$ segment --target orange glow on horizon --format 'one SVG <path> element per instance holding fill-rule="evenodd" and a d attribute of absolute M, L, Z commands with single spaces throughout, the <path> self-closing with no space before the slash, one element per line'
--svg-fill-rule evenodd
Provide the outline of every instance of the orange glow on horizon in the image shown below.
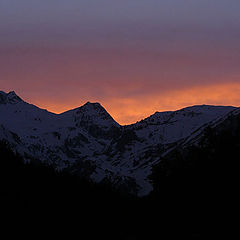
<path fill-rule="evenodd" d="M 128 124 L 132 124 L 145 118 L 156 112 L 177 110 L 188 106 L 195 105 L 209 104 L 210 105 L 225 105 L 240 106 L 240 84 L 236 83 L 229 83 L 227 84 L 221 84 L 206 86 L 201 86 L 165 92 L 163 93 L 159 92 L 159 94 L 141 96 L 133 98 L 107 98 L 99 101 L 117 122 L 123 125 Z M 47 109 L 52 112 L 59 113 L 78 107 L 84 104 L 85 102 L 78 104 L 72 99 L 65 100 L 64 102 L 60 102 L 50 101 L 46 99 L 40 100 L 40 99 L 32 103 L 42 108 Z"/>

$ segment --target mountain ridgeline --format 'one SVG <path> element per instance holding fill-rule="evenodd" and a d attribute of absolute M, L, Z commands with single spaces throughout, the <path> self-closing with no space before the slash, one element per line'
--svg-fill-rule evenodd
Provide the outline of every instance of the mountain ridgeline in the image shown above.
<path fill-rule="evenodd" d="M 78 108 L 59 114 L 52 113 L 25 102 L 13 92 L 8 93 L 0 92 L 0 139 L 8 142 L 9 146 L 23 158 L 25 162 L 37 162 L 50 166 L 59 171 L 63 170 L 73 175 L 81 177 L 97 183 L 109 183 L 120 191 L 133 195 L 146 196 L 153 190 L 153 185 L 149 177 L 152 173 L 153 166 L 158 165 L 167 156 L 179 148 L 185 149 L 187 147 L 198 143 L 198 139 L 204 134 L 206 128 L 218 125 L 230 116 L 239 114 L 240 108 L 219 106 L 194 106 L 171 112 L 158 112 L 143 120 L 132 125 L 122 126 L 115 121 L 99 103 L 88 103 Z"/>
<path fill-rule="evenodd" d="M 0 146 L 2 190 L 5 207 L 11 224 L 13 224 L 12 215 L 17 223 L 28 224 L 39 233 L 50 229 L 55 234 L 61 229 L 62 235 L 67 228 L 67 236 L 74 232 L 89 239 L 100 237 L 112 239 L 154 239 L 156 235 L 162 237 L 199 237 L 219 214 L 217 204 L 222 195 L 231 191 L 228 183 L 230 173 L 240 154 L 240 108 L 202 105 L 185 108 L 174 112 L 158 112 L 139 122 L 126 126 L 119 125 L 99 103 L 87 103 L 81 107 L 61 114 L 54 114 L 25 102 L 13 92 L 8 93 L 0 92 Z M 44 222 L 44 230 L 39 222 Z M 59 227 L 54 229 L 53 222 Z"/>

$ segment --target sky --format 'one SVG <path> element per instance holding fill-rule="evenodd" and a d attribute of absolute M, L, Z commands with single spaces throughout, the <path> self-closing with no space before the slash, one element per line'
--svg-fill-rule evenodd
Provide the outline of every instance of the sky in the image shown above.
<path fill-rule="evenodd" d="M 130 124 L 147 117 L 157 111 L 175 110 L 187 106 L 201 104 L 226 105 L 240 106 L 240 0 L 234 0 L 83 0 L 0 0 L 0 89 L 7 92 L 13 90 L 25 100 L 42 108 L 58 113 L 81 106 L 87 101 L 100 102 L 119 124 Z"/>

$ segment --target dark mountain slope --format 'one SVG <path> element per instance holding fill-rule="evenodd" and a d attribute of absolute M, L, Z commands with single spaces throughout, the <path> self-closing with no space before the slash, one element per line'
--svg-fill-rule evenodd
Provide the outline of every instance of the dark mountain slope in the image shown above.
<path fill-rule="evenodd" d="M 228 236 L 233 236 L 236 230 L 236 226 L 233 221 L 230 224 L 230 213 L 235 211 L 237 197 L 238 193 L 236 191 L 238 179 L 238 164 L 240 160 L 240 115 L 234 115 L 229 117 L 223 122 L 212 128 L 209 127 L 205 129 L 204 133 L 197 144 L 195 143 L 187 147 L 180 147 L 169 154 L 153 167 L 153 172 L 150 177 L 154 187 L 154 191 L 150 194 L 149 198 L 156 202 L 164 197 L 162 195 L 168 195 L 167 200 L 167 206 L 171 205 L 178 210 L 179 222 L 185 222 L 187 226 L 189 221 L 191 222 L 190 226 L 198 232 L 204 231 L 207 237 L 210 233 L 213 236 L 226 234 Z"/>
<path fill-rule="evenodd" d="M 38 231 L 44 232 L 48 230 L 57 231 L 63 226 L 65 235 L 69 230 L 69 235 L 76 232 L 90 239 L 101 236 L 117 239 L 123 239 L 130 234 L 139 239 L 155 239 L 155 236 L 168 237 L 188 237 L 209 236 L 225 230 L 217 227 L 220 222 L 227 221 L 222 218 L 230 201 L 225 201 L 226 197 L 231 199 L 233 187 L 236 180 L 236 164 L 239 160 L 240 147 L 240 115 L 230 117 L 214 128 L 207 128 L 198 145 L 193 145 L 186 148 L 180 148 L 168 155 L 157 165 L 153 169 L 152 179 L 154 190 L 148 197 L 138 199 L 128 196 L 124 196 L 114 191 L 108 186 L 99 186 L 63 172 L 60 173 L 49 167 L 23 163 L 22 159 L 11 151 L 5 143 L 0 143 L 2 190 L 4 202 L 2 206 L 11 218 L 11 226 L 20 226 L 24 223 L 29 225 Z M 44 221 L 44 230 L 40 223 Z M 30 231 L 24 228 L 24 234 Z"/>
<path fill-rule="evenodd" d="M 9 231 L 9 237 L 13 229 L 18 232 L 18 236 L 32 236 L 32 231 L 39 236 L 52 236 L 56 237 L 65 236 L 69 238 L 73 236 L 78 236 L 82 239 L 155 239 L 155 235 L 167 239 L 170 237 L 190 237 L 197 233 L 195 229 L 186 229 L 184 224 L 176 221 L 180 209 L 178 204 L 172 205 L 167 202 L 171 198 L 163 193 L 163 197 L 159 200 L 148 198 L 138 199 L 134 197 L 125 195 L 115 191 L 110 186 L 104 185 L 97 185 L 64 172 L 59 173 L 49 166 L 31 164 L 25 164 L 22 159 L 11 151 L 6 143 L 0 142 L 1 169 L 1 188 L 2 196 L 1 211 L 4 218 L 4 229 Z"/>
<path fill-rule="evenodd" d="M 162 239 L 202 237 L 206 238 L 223 230 L 218 222 L 225 221 L 221 216 L 230 206 L 229 201 L 233 199 L 234 188 L 236 184 L 240 149 L 240 120 L 239 109 L 229 107 L 197 106 L 174 112 L 158 113 L 143 121 L 129 126 L 118 126 L 99 104 L 87 104 L 81 108 L 57 115 L 46 112 L 19 100 L 9 103 L 5 97 L 1 107 L 0 137 L 5 140 L 0 143 L 1 175 L 2 211 L 6 212 L 5 222 L 10 229 L 10 233 L 17 229 L 25 235 L 30 233 L 30 229 L 49 237 L 49 231 L 56 236 L 66 234 L 68 238 L 75 233 L 81 239 L 129 239 L 125 237 L 132 235 L 132 239 Z M 134 197 L 128 194 L 129 190 L 115 191 L 117 176 L 134 177 L 145 189 L 145 176 L 154 189 L 151 194 L 141 198 Z M 32 161 L 26 164 L 23 154 L 29 147 L 41 155 L 41 161 Z M 83 179 L 83 174 L 72 174 L 77 171 L 86 173 L 97 170 L 95 177 L 103 177 L 100 185 L 89 178 Z M 15 154 L 16 150 L 22 151 L 19 155 Z M 101 126 L 100 134 L 96 126 Z M 31 128 L 37 125 L 37 131 Z M 52 135 L 52 126 L 56 127 Z M 19 137 L 13 130 L 19 131 Z M 58 155 L 59 159 L 52 164 Z M 21 129 L 15 123 L 21 124 Z M 73 156 L 66 159 L 66 155 Z M 19 116 L 16 120 L 13 116 Z M 106 178 L 108 174 L 111 178 Z M 121 178 L 117 184 L 121 183 Z"/>
<path fill-rule="evenodd" d="M 61 114 L 54 114 L 30 104 L 26 103 L 13 92 L 8 93 L 0 92 L 0 140 L 4 140 L 8 141 L 14 151 L 16 151 L 27 161 L 39 160 L 39 161 L 52 166 L 59 171 L 67 171 L 72 174 L 77 175 L 98 183 L 105 182 L 109 182 L 117 188 L 132 194 L 143 196 L 147 195 L 153 190 L 153 186 L 149 181 L 149 176 L 152 171 L 152 166 L 161 161 L 161 158 L 173 150 L 183 142 L 187 145 L 194 139 L 202 135 L 204 130 L 207 126 L 222 122 L 228 115 L 239 111 L 239 108 L 224 106 L 212 106 L 204 105 L 194 106 L 171 112 L 158 112 L 147 118 L 135 124 L 121 127 L 99 103 L 87 103 L 81 107 L 66 112 Z"/>

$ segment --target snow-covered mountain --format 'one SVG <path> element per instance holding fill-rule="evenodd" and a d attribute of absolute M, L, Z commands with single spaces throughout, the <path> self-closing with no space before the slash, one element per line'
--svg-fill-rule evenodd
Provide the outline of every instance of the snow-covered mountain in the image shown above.
<path fill-rule="evenodd" d="M 220 123 L 229 115 L 239 113 L 239 108 L 224 106 L 210 106 L 204 105 L 185 108 L 178 111 L 166 112 L 157 112 L 151 116 L 141 121 L 131 125 L 123 126 L 119 125 L 107 112 L 99 103 L 88 103 L 76 109 L 71 110 L 61 114 L 55 114 L 39 108 L 24 101 L 13 92 L 7 93 L 0 91 L 0 138 L 8 141 L 13 149 L 23 156 L 26 161 L 41 161 L 47 164 L 52 164 L 57 170 L 66 169 L 72 173 L 91 179 L 97 182 L 105 181 L 109 181 L 117 187 L 138 195 L 146 195 L 153 189 L 148 179 L 153 165 L 161 161 L 161 157 L 170 152 L 180 145 L 184 146 L 195 141 L 202 134 L 204 129 L 208 126 L 213 126 Z"/>

